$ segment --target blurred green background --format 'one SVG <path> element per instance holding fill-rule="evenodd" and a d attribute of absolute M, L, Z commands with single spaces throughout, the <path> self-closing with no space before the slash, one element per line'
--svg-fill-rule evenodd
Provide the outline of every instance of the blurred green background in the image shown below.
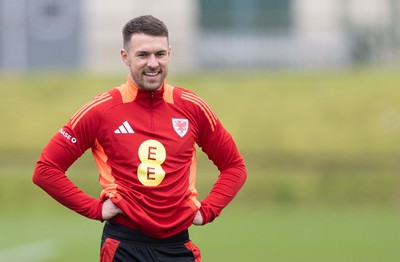
<path fill-rule="evenodd" d="M 217 220 L 206 226 L 191 228 L 191 239 L 202 249 L 203 261 L 400 261 L 400 223 L 400 134 L 400 76 L 397 69 L 385 69 L 381 68 L 312 73 L 286 72 L 270 73 L 206 73 L 195 75 L 173 75 L 168 79 L 170 84 L 191 89 L 203 97 L 214 110 L 236 141 L 247 163 L 249 176 L 243 189 Z M 82 217 L 59 205 L 31 182 L 34 165 L 44 145 L 79 107 L 97 95 L 125 81 L 126 74 L 107 75 L 76 73 L 58 73 L 2 75 L 0 79 L 0 118 L 1 124 L 0 151 L 0 194 L 1 218 L 0 261 L 98 261 L 102 224 Z M 98 174 L 89 151 L 68 172 L 69 177 L 92 196 L 99 196 Z M 197 185 L 201 198 L 207 194 L 218 173 L 204 155 L 200 154 Z"/>

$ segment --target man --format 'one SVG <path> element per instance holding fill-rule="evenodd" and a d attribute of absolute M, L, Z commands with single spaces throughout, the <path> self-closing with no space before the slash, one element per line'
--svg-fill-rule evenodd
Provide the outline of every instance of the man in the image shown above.
<path fill-rule="evenodd" d="M 168 31 L 164 23 L 153 16 L 141 16 L 129 21 L 123 29 L 124 44 L 120 54 L 129 71 L 127 82 L 97 97 L 77 111 L 68 122 L 50 141 L 43 151 L 34 170 L 33 181 L 55 199 L 75 212 L 92 219 L 106 221 L 102 238 L 101 261 L 201 261 L 200 250 L 189 240 L 188 229 L 192 224 L 203 225 L 213 221 L 235 196 L 245 182 L 247 175 L 245 164 L 232 138 L 206 103 L 195 94 L 185 89 L 171 86 L 165 82 L 171 51 L 169 44 Z M 65 175 L 66 170 L 90 147 L 100 174 L 100 183 L 103 189 L 100 198 L 96 199 L 79 190 Z M 195 143 L 205 152 L 219 170 L 220 174 L 208 196 L 202 201 L 198 201 L 195 186 L 196 164 Z"/>

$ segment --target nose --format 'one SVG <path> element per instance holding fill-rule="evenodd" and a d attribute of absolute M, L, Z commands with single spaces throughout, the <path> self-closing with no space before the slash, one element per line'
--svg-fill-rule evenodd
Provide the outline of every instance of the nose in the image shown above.
<path fill-rule="evenodd" d="M 147 63 L 147 66 L 153 68 L 159 67 L 158 66 L 159 64 L 157 59 L 155 55 L 153 54 L 152 53 L 149 57 L 149 59 Z"/>

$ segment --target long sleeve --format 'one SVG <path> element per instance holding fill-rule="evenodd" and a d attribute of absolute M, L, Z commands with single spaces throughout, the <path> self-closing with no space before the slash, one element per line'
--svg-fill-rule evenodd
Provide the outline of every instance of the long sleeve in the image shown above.
<path fill-rule="evenodd" d="M 94 198 L 88 195 L 82 191 L 66 176 L 65 172 L 73 162 L 75 162 L 78 156 L 71 151 L 65 143 L 72 143 L 60 133 L 57 133 L 50 141 L 44 149 L 35 167 L 33 177 L 33 182 L 40 187 L 61 204 L 78 213 L 89 218 L 100 220 L 102 219 L 101 214 L 102 201 Z"/>
<path fill-rule="evenodd" d="M 217 141 L 211 144 L 211 149 L 207 148 L 208 155 L 210 158 L 218 168 L 220 172 L 217 180 L 212 187 L 211 191 L 205 199 L 201 201 L 201 207 L 200 211 L 203 218 L 203 224 L 213 221 L 221 212 L 233 199 L 242 187 L 247 179 L 247 170 L 243 159 L 239 153 L 235 144 L 230 135 L 225 134 L 225 139 L 220 139 L 225 142 Z"/>
<path fill-rule="evenodd" d="M 52 197 L 63 205 L 76 212 L 82 215 L 92 219 L 102 220 L 102 212 L 101 214 L 102 205 L 105 199 L 97 199 L 90 196 L 81 190 L 67 177 L 66 172 L 73 163 L 85 152 L 94 145 L 99 126 L 101 122 L 101 113 L 97 110 L 99 106 L 112 99 L 110 93 L 104 93 L 86 104 L 71 117 L 70 121 L 55 134 L 43 150 L 35 167 L 33 175 L 33 182 L 44 190 Z"/>
<path fill-rule="evenodd" d="M 203 224 L 213 221 L 221 212 L 233 199 L 242 187 L 247 179 L 247 172 L 244 160 L 239 151 L 232 137 L 229 133 L 223 126 L 212 110 L 208 106 L 204 101 L 200 100 L 201 110 L 198 114 L 200 120 L 198 129 L 199 137 L 197 143 L 207 155 L 209 159 L 213 162 L 220 172 L 217 180 L 214 184 L 211 191 L 204 200 L 201 201 L 201 206 L 200 211 L 203 218 Z"/>

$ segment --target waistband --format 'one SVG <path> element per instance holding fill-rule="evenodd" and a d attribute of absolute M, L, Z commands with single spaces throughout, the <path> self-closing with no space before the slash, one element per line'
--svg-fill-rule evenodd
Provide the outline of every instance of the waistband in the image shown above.
<path fill-rule="evenodd" d="M 124 226 L 107 221 L 104 226 L 103 233 L 104 234 L 115 239 L 122 241 L 141 243 L 150 244 L 168 244 L 181 243 L 185 243 L 189 241 L 189 234 L 187 229 L 177 234 L 170 237 L 164 238 L 158 239 L 160 238 L 153 238 L 148 236 L 137 230 L 131 229 Z"/>

